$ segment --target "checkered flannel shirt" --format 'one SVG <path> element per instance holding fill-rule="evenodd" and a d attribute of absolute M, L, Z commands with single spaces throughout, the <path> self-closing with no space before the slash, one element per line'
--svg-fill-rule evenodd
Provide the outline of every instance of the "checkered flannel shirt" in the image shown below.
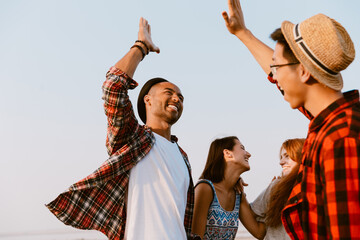
<path fill-rule="evenodd" d="M 360 111 L 359 94 L 357 90 L 344 93 L 344 97 L 334 102 L 314 118 L 303 108 L 298 109 L 311 120 L 306 141 L 304 145 L 302 162 L 296 182 L 282 213 L 282 222 L 287 232 L 292 239 L 360 239 L 360 184 L 359 180 L 360 174 Z M 277 83 L 273 79 L 269 76 L 270 82 Z"/>
<path fill-rule="evenodd" d="M 106 144 L 110 158 L 103 163 L 95 172 L 84 179 L 72 185 L 68 190 L 61 194 L 53 201 L 47 205 L 50 211 L 61 221 L 65 224 L 82 229 L 93 229 L 101 231 L 111 240 L 119 240 L 124 238 L 124 234 L 126 221 L 126 208 L 125 203 L 130 171 L 151 149 L 155 141 L 154 136 L 150 130 L 144 126 L 140 126 L 134 114 L 133 108 L 127 93 L 129 89 L 134 89 L 138 84 L 125 73 L 113 67 L 112 67 L 106 76 L 106 80 L 103 85 L 103 94 L 104 106 L 108 121 L 107 139 Z M 187 235 L 190 236 L 194 197 L 194 192 L 190 165 L 186 153 L 179 147 L 189 172 L 190 178 L 190 182 L 187 197 L 184 224 Z M 177 142 L 177 138 L 172 135 L 172 141 Z"/>

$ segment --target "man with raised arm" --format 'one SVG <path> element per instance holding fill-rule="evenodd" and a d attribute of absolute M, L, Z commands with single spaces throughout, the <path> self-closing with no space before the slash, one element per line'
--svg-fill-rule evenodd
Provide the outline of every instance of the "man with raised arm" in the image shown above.
<path fill-rule="evenodd" d="M 292 108 L 301 110 L 310 120 L 308 134 L 303 150 L 303 156 L 297 179 L 287 203 L 282 213 L 282 222 L 287 232 L 292 239 L 360 239 L 360 143 L 360 106 L 358 89 L 342 93 L 343 80 L 340 72 L 348 67 L 354 59 L 355 53 L 353 42 L 344 27 L 335 20 L 321 14 L 310 17 L 297 25 L 285 20 L 280 27 L 271 34 L 271 38 L 277 42 L 274 51 L 259 40 L 246 28 L 242 11 L 239 0 L 228 0 L 229 12 L 222 12 L 228 31 L 239 38 L 249 50 L 265 72 L 271 82 L 276 84 Z"/>
<path fill-rule="evenodd" d="M 132 78 L 139 63 L 150 52 L 160 52 L 159 48 L 152 42 L 150 26 L 146 20 L 141 17 L 139 26 L 138 39 L 125 56 L 114 65 L 106 74 L 106 80 L 103 85 L 103 96 L 105 112 L 108 120 L 107 139 L 106 144 L 110 158 L 92 174 L 71 186 L 67 191 L 61 194 L 47 206 L 53 214 L 66 224 L 80 229 L 96 229 L 106 234 L 108 238 L 113 240 L 122 239 L 134 240 L 145 239 L 186 239 L 190 236 L 194 194 L 190 165 L 186 154 L 177 144 L 177 138 L 171 134 L 171 126 L 175 124 L 182 114 L 184 98 L 179 88 L 172 83 L 162 78 L 154 78 L 145 83 L 138 97 L 138 112 L 141 119 L 146 125 L 140 125 L 134 114 L 132 105 L 129 99 L 128 90 L 134 89 L 138 84 Z"/>

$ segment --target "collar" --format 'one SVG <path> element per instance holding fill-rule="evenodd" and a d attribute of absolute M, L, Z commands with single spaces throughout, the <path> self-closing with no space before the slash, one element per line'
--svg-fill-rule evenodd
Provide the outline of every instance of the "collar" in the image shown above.
<path fill-rule="evenodd" d="M 347 92 L 343 93 L 343 98 L 341 98 L 337 100 L 331 104 L 317 115 L 314 119 L 312 119 L 309 125 L 309 132 L 315 131 L 315 130 L 323 125 L 328 119 L 336 114 L 340 111 L 354 104 L 359 102 L 359 94 L 358 90 L 352 90 Z"/>
<path fill-rule="evenodd" d="M 173 142 L 177 143 L 178 142 L 178 138 L 174 135 L 171 135 L 171 142 Z M 149 127 L 146 125 L 144 125 L 144 128 L 152 134 L 153 134 L 153 132 L 150 127 Z"/>

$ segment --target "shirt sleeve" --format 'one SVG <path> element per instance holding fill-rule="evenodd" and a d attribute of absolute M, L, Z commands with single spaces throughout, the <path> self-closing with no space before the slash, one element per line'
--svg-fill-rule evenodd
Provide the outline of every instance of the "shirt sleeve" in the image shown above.
<path fill-rule="evenodd" d="M 124 72 L 114 67 L 113 67 L 107 72 L 105 81 L 103 84 L 102 89 L 103 93 L 102 98 L 104 101 L 104 108 L 108 123 L 107 132 L 106 145 L 108 153 L 111 156 L 126 143 L 127 143 L 139 126 L 138 122 L 134 114 L 133 107 L 129 99 L 128 92 L 129 89 L 133 89 L 138 86 L 138 83 L 132 79 Z"/>
<path fill-rule="evenodd" d="M 257 220 L 262 222 L 265 220 L 267 208 L 269 201 L 271 189 L 277 180 L 275 180 L 271 182 L 266 189 L 264 189 L 252 203 L 250 203 L 251 208 L 254 212 L 259 218 Z"/>
<path fill-rule="evenodd" d="M 331 239 L 353 239 L 360 236 L 360 215 L 359 174 L 360 146 L 360 139 L 348 137 L 337 140 L 332 144 L 324 143 L 324 151 L 323 160 L 321 164 L 322 183 L 324 186 L 324 192 L 325 215 L 327 226 Z"/>

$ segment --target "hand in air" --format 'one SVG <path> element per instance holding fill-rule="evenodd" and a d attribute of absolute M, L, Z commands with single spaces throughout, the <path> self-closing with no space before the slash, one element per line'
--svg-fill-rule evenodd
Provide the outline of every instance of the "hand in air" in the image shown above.
<path fill-rule="evenodd" d="M 139 25 L 138 40 L 144 41 L 151 52 L 155 52 L 160 53 L 160 49 L 153 43 L 151 35 L 151 29 L 150 25 L 147 20 L 141 17 L 140 20 Z"/>
<path fill-rule="evenodd" d="M 225 21 L 226 26 L 228 30 L 231 34 L 237 35 L 241 35 L 242 31 L 243 31 L 247 30 L 245 24 L 244 18 L 241 6 L 239 0 L 228 0 L 229 14 L 225 11 L 222 12 L 222 15 Z"/>

